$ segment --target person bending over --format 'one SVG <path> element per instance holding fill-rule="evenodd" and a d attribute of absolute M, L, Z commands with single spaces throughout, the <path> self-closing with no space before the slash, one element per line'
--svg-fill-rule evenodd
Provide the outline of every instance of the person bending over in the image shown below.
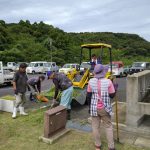
<path fill-rule="evenodd" d="M 43 82 L 45 78 L 45 76 L 44 75 L 40 75 L 42 76 L 30 78 L 27 82 L 30 90 L 31 91 L 30 96 L 31 97 L 29 97 L 31 101 L 35 101 L 36 97 L 36 93 L 40 94 L 41 90 L 41 82 Z"/>
<path fill-rule="evenodd" d="M 65 107 L 66 107 L 68 116 L 68 118 L 67 116 L 68 120 L 70 120 L 71 106 L 72 97 L 73 89 L 73 85 L 70 79 L 68 79 L 66 75 L 63 73 L 57 73 L 50 71 L 47 73 L 48 79 L 52 79 L 53 82 L 55 86 L 55 93 L 53 101 L 55 101 L 58 95 L 59 91 L 63 92 L 62 93 L 61 97 L 60 104 L 61 105 Z"/>

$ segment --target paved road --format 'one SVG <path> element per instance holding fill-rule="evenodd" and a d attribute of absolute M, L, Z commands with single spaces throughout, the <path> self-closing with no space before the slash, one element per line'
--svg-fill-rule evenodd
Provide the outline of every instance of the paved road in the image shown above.
<path fill-rule="evenodd" d="M 13 95 L 14 94 L 12 86 L 10 86 L 4 85 L 0 87 L 0 98 L 2 96 L 9 95 Z M 45 79 L 42 84 L 42 88 L 41 86 L 42 91 L 48 90 L 52 84 L 52 81 L 50 80 Z M 29 78 L 36 76 L 40 76 L 38 74 L 36 75 L 28 75 Z M 28 91 L 27 94 L 28 96 Z"/>
<path fill-rule="evenodd" d="M 123 78 L 117 78 L 117 83 L 119 84 L 118 91 L 118 100 L 121 101 L 126 101 L 126 79 L 125 77 Z M 1 87 L 0 88 L 0 97 L 6 95 L 13 95 L 13 90 L 12 86 L 3 86 Z M 52 82 L 51 80 L 47 80 L 46 78 L 42 84 L 42 91 L 45 90 L 51 89 L 50 88 L 51 84 L 52 86 Z M 37 75 L 29 75 L 29 79 L 30 78 L 34 76 L 39 76 Z M 28 96 L 28 93 L 27 94 Z"/>
<path fill-rule="evenodd" d="M 71 118 L 73 119 L 77 119 L 81 120 L 89 117 L 88 110 L 88 106 L 86 105 L 82 106 L 78 104 L 75 103 L 75 105 L 73 105 L 72 109 Z M 121 101 L 126 101 L 126 78 L 117 78 L 117 81 L 119 85 L 118 90 L 118 100 Z M 46 103 L 38 102 L 39 103 L 33 102 L 32 102 L 29 100 L 27 100 L 25 104 L 25 109 L 30 110 L 32 110 L 47 106 L 50 106 L 51 101 L 50 101 Z M 4 87 L 0 87 L 0 97 L 6 95 L 13 95 L 13 90 L 12 86 L 2 86 Z M 51 84 L 52 86 L 52 81 L 48 80 L 45 80 L 42 84 L 42 90 L 46 90 L 50 89 Z M 29 78 L 33 77 L 34 76 L 29 74 Z M 29 92 L 27 94 L 29 97 Z M 39 76 L 38 75 L 34 75 L 35 76 Z"/>

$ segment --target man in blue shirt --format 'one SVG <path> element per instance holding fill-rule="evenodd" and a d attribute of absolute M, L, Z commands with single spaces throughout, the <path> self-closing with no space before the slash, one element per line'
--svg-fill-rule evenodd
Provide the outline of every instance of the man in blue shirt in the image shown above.
<path fill-rule="evenodd" d="M 94 70 L 95 65 L 97 64 L 101 64 L 101 62 L 100 57 L 97 58 L 96 54 L 92 54 L 92 59 L 90 63 L 91 65 L 91 70 Z"/>

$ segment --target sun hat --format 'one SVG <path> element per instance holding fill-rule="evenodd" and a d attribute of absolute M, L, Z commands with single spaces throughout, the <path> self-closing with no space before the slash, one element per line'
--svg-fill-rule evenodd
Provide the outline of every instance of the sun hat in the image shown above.
<path fill-rule="evenodd" d="M 105 76 L 108 71 L 109 69 L 109 66 L 108 65 L 104 65 Z"/>
<path fill-rule="evenodd" d="M 95 75 L 93 76 L 96 78 L 104 78 L 108 70 L 108 66 L 106 65 L 98 64 L 94 67 L 94 71 L 93 71 Z"/>

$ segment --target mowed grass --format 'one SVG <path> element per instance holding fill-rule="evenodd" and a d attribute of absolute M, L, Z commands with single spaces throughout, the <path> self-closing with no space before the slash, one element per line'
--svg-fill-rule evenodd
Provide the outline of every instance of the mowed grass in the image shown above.
<path fill-rule="evenodd" d="M 18 114 L 18 118 L 14 119 L 11 118 L 11 114 L 9 113 L 0 112 L 0 150 L 93 150 L 95 149 L 93 143 L 93 141 L 91 133 L 80 132 L 78 131 L 73 131 L 73 130 L 60 139 L 58 141 L 51 145 L 42 142 L 37 139 L 43 134 L 43 125 L 44 113 L 46 109 L 41 109 L 43 110 L 39 110 L 32 112 L 29 113 L 29 116 L 19 116 Z M 131 145 L 117 144 L 116 142 L 116 149 L 119 150 L 147 150 L 149 149 L 136 148 Z M 103 150 L 108 150 L 107 145 L 105 141 L 103 141 Z"/>

